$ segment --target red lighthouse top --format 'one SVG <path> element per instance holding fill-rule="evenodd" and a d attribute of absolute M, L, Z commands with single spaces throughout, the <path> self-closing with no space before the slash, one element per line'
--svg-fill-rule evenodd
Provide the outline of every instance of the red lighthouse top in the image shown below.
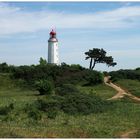
<path fill-rule="evenodd" d="M 50 33 L 50 37 L 49 42 L 57 42 L 58 41 L 56 37 L 56 33 L 52 28 L 52 31 Z"/>
<path fill-rule="evenodd" d="M 54 36 L 55 34 L 56 36 L 56 32 L 52 29 L 52 32 L 51 30 L 50 35 Z"/>

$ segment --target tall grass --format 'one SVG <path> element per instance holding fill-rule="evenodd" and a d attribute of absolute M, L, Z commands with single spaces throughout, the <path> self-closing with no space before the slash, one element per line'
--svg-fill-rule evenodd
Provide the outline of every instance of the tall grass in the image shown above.
<path fill-rule="evenodd" d="M 52 119 L 48 118 L 45 112 L 41 112 L 41 119 L 32 119 L 32 113 L 30 118 L 27 113 L 23 110 L 26 106 L 26 104 L 31 104 L 39 98 L 43 99 L 46 96 L 38 96 L 39 93 L 30 89 L 24 88 L 20 88 L 22 87 L 16 85 L 9 77 L 10 76 L 5 77 L 5 75 L 0 75 L 0 80 L 2 81 L 0 87 L 0 106 L 6 106 L 13 102 L 14 106 L 14 109 L 10 111 L 7 115 L 0 115 L 0 137 L 3 138 L 61 138 L 114 138 L 119 137 L 122 133 L 133 130 L 140 130 L 140 104 L 138 104 L 123 100 L 113 102 L 115 104 L 112 109 L 102 113 L 95 113 L 87 115 L 80 115 L 78 114 L 74 116 L 73 115 L 69 115 L 63 112 L 59 111 L 56 118 Z M 83 93 L 87 94 L 91 93 L 96 95 L 102 97 L 102 99 L 106 99 L 110 97 L 116 93 L 113 89 L 109 88 L 104 85 L 98 85 L 94 86 L 85 87 L 77 86 Z M 139 131 L 133 137 L 139 137 Z M 121 81 L 121 86 L 125 82 L 126 85 L 127 81 Z"/>
<path fill-rule="evenodd" d="M 136 80 L 127 80 L 129 79 L 125 80 L 127 79 L 124 79 L 117 81 L 117 84 L 123 86 L 121 87 L 125 89 L 134 95 L 138 97 L 140 97 L 140 81 Z"/>

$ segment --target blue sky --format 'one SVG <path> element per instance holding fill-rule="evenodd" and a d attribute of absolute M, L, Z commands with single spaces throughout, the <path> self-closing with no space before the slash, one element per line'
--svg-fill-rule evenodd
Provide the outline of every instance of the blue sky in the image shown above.
<path fill-rule="evenodd" d="M 79 64 L 85 67 L 88 67 L 89 61 L 85 59 L 84 52 L 90 49 L 95 48 L 102 48 L 106 50 L 108 55 L 112 55 L 115 61 L 118 63 L 117 66 L 108 68 L 105 64 L 97 64 L 95 68 L 97 70 L 114 70 L 132 68 L 140 67 L 140 2 L 2 2 L 0 5 L 0 63 L 5 62 L 9 64 L 20 65 L 24 65 L 37 64 L 40 57 L 47 59 L 47 49 L 49 34 L 51 28 L 55 28 L 57 32 L 57 37 L 59 41 L 59 48 L 60 58 L 61 62 L 65 62 L 69 64 Z"/>

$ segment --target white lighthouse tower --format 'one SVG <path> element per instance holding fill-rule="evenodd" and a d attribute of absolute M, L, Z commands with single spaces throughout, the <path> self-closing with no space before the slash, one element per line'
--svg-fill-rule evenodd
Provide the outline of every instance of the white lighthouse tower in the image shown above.
<path fill-rule="evenodd" d="M 59 60 L 58 45 L 58 41 L 56 37 L 56 33 L 53 29 L 50 33 L 50 37 L 48 41 L 48 63 L 59 65 Z"/>

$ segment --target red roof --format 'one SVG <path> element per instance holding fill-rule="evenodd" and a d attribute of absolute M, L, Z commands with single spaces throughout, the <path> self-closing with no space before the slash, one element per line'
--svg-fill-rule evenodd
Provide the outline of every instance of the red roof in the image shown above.
<path fill-rule="evenodd" d="M 51 30 L 50 35 L 56 35 L 56 33 L 52 28 L 52 32 Z"/>

